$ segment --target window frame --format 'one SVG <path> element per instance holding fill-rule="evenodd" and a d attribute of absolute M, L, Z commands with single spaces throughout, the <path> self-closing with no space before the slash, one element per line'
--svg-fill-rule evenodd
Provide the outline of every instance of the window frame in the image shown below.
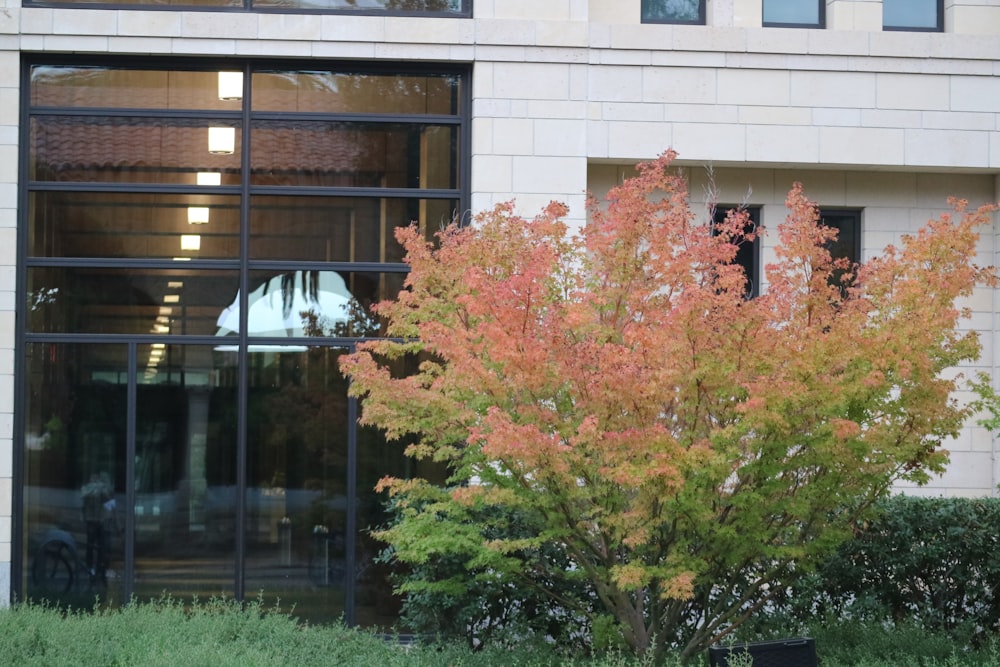
<path fill-rule="evenodd" d="M 288 6 L 281 7 L 255 6 L 253 0 L 241 0 L 241 5 L 223 6 L 202 6 L 194 4 L 187 5 L 183 4 L 167 5 L 148 3 L 84 2 L 72 0 L 61 2 L 54 0 L 23 0 L 23 7 L 88 9 L 103 10 L 121 10 L 193 12 L 252 12 L 257 13 L 338 15 L 422 17 L 427 18 L 473 18 L 473 0 L 460 0 L 461 8 L 458 12 L 370 9 L 361 8 L 357 9 L 337 8 L 332 9 Z"/>
<path fill-rule="evenodd" d="M 936 0 L 935 4 L 936 8 L 936 25 L 932 27 L 928 26 L 917 27 L 915 26 L 893 26 L 885 24 L 884 6 L 885 0 L 883 0 L 883 9 L 882 30 L 888 32 L 944 32 L 944 0 Z"/>
<path fill-rule="evenodd" d="M 644 24 L 689 25 L 706 25 L 706 0 L 698 0 L 698 18 L 695 20 L 679 20 L 655 18 L 650 18 L 646 16 L 648 0 L 642 0 L 640 7 L 640 22 Z"/>
<path fill-rule="evenodd" d="M 819 20 L 815 23 L 776 22 L 769 22 L 763 19 L 763 6 L 768 0 L 762 0 L 762 27 L 769 27 L 790 28 L 811 29 L 825 29 L 825 17 L 826 0 L 816 0 L 818 7 L 818 11 L 817 16 Z"/>
<path fill-rule="evenodd" d="M 863 209 L 854 207 L 848 207 L 824 206 L 820 205 L 817 209 L 819 223 L 839 230 L 836 243 L 828 243 L 826 247 L 831 253 L 831 258 L 835 260 L 841 257 L 845 257 L 855 266 L 861 263 L 863 247 Z M 827 221 L 827 216 L 839 218 L 850 225 L 854 237 L 846 251 L 846 256 L 833 253 L 837 245 L 844 243 L 844 224 L 831 225 Z M 836 272 L 831 275 L 831 280 L 836 282 Z"/>

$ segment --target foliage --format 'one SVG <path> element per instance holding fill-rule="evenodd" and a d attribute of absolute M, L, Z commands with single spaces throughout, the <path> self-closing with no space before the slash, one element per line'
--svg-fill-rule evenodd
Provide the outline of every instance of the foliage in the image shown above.
<path fill-rule="evenodd" d="M 581 577 L 591 595 L 557 600 L 582 616 L 592 615 L 591 600 L 614 618 L 625 642 L 639 654 L 678 645 L 687 659 L 763 608 L 780 582 L 787 583 L 836 546 L 896 480 L 923 481 L 947 461 L 940 441 L 957 432 L 968 412 L 948 398 L 957 384 L 941 371 L 979 355 L 977 336 L 956 330 L 961 313 L 954 301 L 994 275 L 973 265 L 979 226 L 989 221 L 989 207 L 966 213 L 964 203 L 861 267 L 832 259 L 827 248 L 837 232 L 819 224 L 816 208 L 797 183 L 787 196 L 788 218 L 777 230 L 776 262 L 766 267 L 766 294 L 746 300 L 746 275 L 733 260 L 747 228 L 745 214 L 733 211 L 722 224 L 700 224 L 690 208 L 685 181 L 670 170 L 670 151 L 612 191 L 604 208 L 592 201 L 589 221 L 578 236 L 568 232 L 565 206 L 553 203 L 532 221 L 518 217 L 509 203 L 478 216 L 472 227 L 448 227 L 432 247 L 414 227 L 399 232 L 412 271 L 398 300 L 377 306 L 392 339 L 367 343 L 341 362 L 355 396 L 364 397 L 363 422 L 383 428 L 391 438 L 415 437 L 408 454 L 448 463 L 453 471 L 450 488 L 438 488 L 418 480 L 383 479 L 402 514 L 400 521 L 380 533 L 401 563 L 417 566 L 454 555 L 476 571 L 500 573 L 530 585 L 539 571 L 549 578 Z M 532 534 L 505 536 L 502 518 L 512 511 L 531 518 Z M 421 358 L 419 373 L 395 378 L 384 362 L 409 355 Z M 562 559 L 540 558 L 547 548 L 562 551 Z"/>
<path fill-rule="evenodd" d="M 134 604 L 115 610 L 66 613 L 55 608 L 26 604 L 0 609 L 0 652 L 6 664 L 29 666 L 72 665 L 76 667 L 198 665 L 265 667 L 294 664 L 309 667 L 316 665 L 426 667 L 467 667 L 502 664 L 518 667 L 651 667 L 654 662 L 614 651 L 591 657 L 529 642 L 509 647 L 486 647 L 475 653 L 459 643 L 402 644 L 395 639 L 341 626 L 308 626 L 297 623 L 287 612 L 263 607 L 258 601 L 242 605 L 229 599 L 184 605 L 175 600 L 165 599 L 146 604 Z M 1000 664 L 1000 652 L 994 644 L 977 651 L 954 646 L 952 638 L 904 623 L 892 628 L 860 621 L 832 621 L 814 624 L 811 631 L 824 667 L 897 667 L 904 664 L 925 667 L 975 667 Z M 655 663 L 659 667 L 680 667 L 679 656 L 672 654 Z M 698 664 L 707 664 L 704 654 Z"/>
<path fill-rule="evenodd" d="M 472 649 L 479 650 L 486 646 L 515 646 L 537 638 L 556 644 L 562 653 L 588 648 L 592 634 L 588 626 L 588 617 L 577 612 L 589 590 L 579 575 L 574 575 L 571 563 L 564 552 L 550 545 L 540 545 L 533 554 L 521 553 L 522 558 L 546 562 L 548 566 L 514 577 L 505 571 L 470 565 L 479 548 L 465 549 L 460 542 L 463 537 L 459 528 L 455 533 L 456 541 L 447 552 L 408 566 L 407 572 L 397 575 L 399 591 L 405 593 L 401 622 L 403 627 L 420 635 L 451 640 L 461 639 Z M 462 518 L 452 517 L 459 525 L 471 527 L 473 540 L 480 535 L 475 526 L 488 524 L 493 532 L 484 535 L 488 539 L 501 538 L 526 539 L 543 527 L 526 512 L 493 507 L 462 512 Z M 427 527 L 425 521 L 410 519 L 410 512 L 392 508 L 400 535 L 414 534 L 415 541 Z M 429 502 L 422 507 L 408 507 L 422 519 L 433 522 L 439 520 Z M 393 561 L 394 551 L 390 546 L 383 554 L 384 560 Z M 573 604 L 556 602 L 553 598 L 573 600 Z"/>
<path fill-rule="evenodd" d="M 921 629 L 950 637 L 958 645 L 981 644 L 1000 630 L 1000 595 L 995 587 L 1000 578 L 1000 498 L 924 498 L 895 496 L 880 504 L 883 511 L 836 551 L 795 592 L 787 608 L 800 619 L 815 614 L 852 618 L 877 623 L 909 623 Z"/>

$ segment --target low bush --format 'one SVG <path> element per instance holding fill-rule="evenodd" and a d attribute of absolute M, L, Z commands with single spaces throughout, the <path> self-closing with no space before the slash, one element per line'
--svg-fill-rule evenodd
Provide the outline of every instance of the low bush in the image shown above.
<path fill-rule="evenodd" d="M 783 612 L 802 619 L 818 616 L 865 620 L 872 622 L 905 623 L 948 636 L 956 643 L 980 645 L 1000 630 L 1000 498 L 923 498 L 896 496 L 886 500 L 878 517 L 863 528 L 791 593 Z"/>
<path fill-rule="evenodd" d="M 474 652 L 461 642 L 406 645 L 369 632 L 339 626 L 307 626 L 280 609 L 266 609 L 258 602 L 242 605 L 229 599 L 184 605 L 169 598 L 146 604 L 134 604 L 118 610 L 65 611 L 45 606 L 23 604 L 0 610 L 0 655 L 4 664 L 55 667 L 107 667 L 201 665 L 244 667 L 334 665 L 348 667 L 471 667 L 500 665 L 516 667 L 654 667 L 651 657 L 643 661 L 618 650 L 591 656 L 530 642 L 502 647 L 488 646 Z M 815 638 L 823 667 L 977 667 L 1000 664 L 1000 652 L 994 642 L 974 651 L 957 649 L 946 634 L 929 632 L 906 623 L 889 628 L 867 622 L 828 620 L 804 629 Z M 679 658 L 674 653 L 655 664 L 659 667 L 682 667 Z M 685 667 L 705 667 L 708 658 L 701 654 Z"/>

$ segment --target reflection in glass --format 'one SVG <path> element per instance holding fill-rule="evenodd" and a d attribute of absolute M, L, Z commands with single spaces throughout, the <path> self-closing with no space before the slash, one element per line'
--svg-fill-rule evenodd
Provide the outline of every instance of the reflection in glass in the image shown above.
<path fill-rule="evenodd" d="M 677 23 L 700 23 L 704 21 L 704 0 L 642 0 L 641 13 L 643 21 L 653 21 Z"/>
<path fill-rule="evenodd" d="M 376 73 L 347 73 L 324 71 L 264 71 L 253 74 L 253 96 L 252 107 L 254 111 L 272 111 L 338 113 L 423 114 L 457 115 L 459 110 L 459 77 L 452 75 L 412 75 Z"/>
<path fill-rule="evenodd" d="M 386 506 L 386 495 L 374 491 L 377 482 L 386 476 L 403 479 L 422 478 L 438 485 L 445 485 L 448 474 L 445 464 L 426 459 L 416 460 L 404 455 L 407 441 L 387 441 L 382 431 L 368 427 L 358 427 L 357 432 L 357 522 L 358 528 L 355 560 L 362 575 L 357 578 L 355 600 L 355 620 L 359 626 L 386 629 L 398 623 L 400 599 L 392 593 L 393 566 L 378 560 L 377 556 L 386 546 L 371 536 L 371 529 L 387 525 L 391 518 Z M 413 355 L 398 359 L 380 361 L 396 378 L 414 374 L 421 359 Z"/>
<path fill-rule="evenodd" d="M 31 101 L 32 106 L 63 106 L 105 108 L 148 108 L 206 110 L 239 110 L 239 101 L 221 100 L 218 94 L 218 71 L 152 70 L 86 66 L 35 65 L 30 68 Z M 241 3 L 220 0 L 216 2 L 189 2 L 184 4 L 220 5 Z M 141 4 L 136 1 L 122 4 Z"/>
<path fill-rule="evenodd" d="M 235 572 L 236 480 L 236 354 L 215 351 L 209 346 L 162 345 L 137 347 L 139 370 L 136 403 L 134 505 L 135 541 L 135 596 L 141 600 L 159 597 L 165 591 L 180 599 L 234 594 Z"/>
<path fill-rule="evenodd" d="M 30 148 L 29 179 L 40 181 L 196 184 L 197 172 L 212 171 L 234 175 L 240 172 L 240 131 L 235 121 L 133 116 L 34 116 L 30 124 Z M 227 143 L 228 153 L 214 153 L 209 151 L 208 130 L 210 126 L 226 126 L 233 139 Z M 239 182 L 231 177 L 226 182 Z M 80 141 L 81 136 L 87 137 L 87 141 Z"/>
<path fill-rule="evenodd" d="M 395 229 L 417 223 L 428 240 L 433 240 L 435 233 L 451 222 L 458 208 L 457 201 L 449 199 L 424 200 L 396 198 L 354 198 L 256 196 L 251 198 L 250 225 L 250 258 L 255 259 L 270 259 L 279 260 L 402 263 L 405 252 L 395 238 Z"/>
<path fill-rule="evenodd" d="M 252 337 L 372 337 L 381 334 L 382 324 L 371 311 L 372 304 L 395 296 L 402 287 L 406 274 L 321 271 L 300 270 L 277 274 L 273 272 L 257 271 L 251 273 L 251 289 L 248 300 L 248 335 Z M 233 337 L 239 332 L 240 318 L 239 294 L 217 317 L 218 336 Z"/>
<path fill-rule="evenodd" d="M 811 26 L 818 26 L 820 22 L 820 0 L 763 0 L 763 24 L 781 24 Z"/>
<path fill-rule="evenodd" d="M 204 259 L 223 259 L 239 257 L 239 200 L 237 196 L 205 193 L 178 195 L 174 194 L 38 191 L 31 194 L 29 200 L 28 252 L 31 257 L 169 258 L 178 255 L 179 236 L 192 233 L 190 207 L 207 208 L 208 224 L 201 225 L 194 231 L 202 236 L 201 249 L 194 256 Z"/>
<path fill-rule="evenodd" d="M 883 0 L 882 4 L 883 14 L 883 26 L 889 28 L 929 30 L 939 30 L 941 25 L 939 13 L 940 7 L 940 0 Z"/>
<path fill-rule="evenodd" d="M 278 347 L 265 351 L 252 351 L 249 356 L 247 510 L 247 560 L 246 591 L 262 591 L 268 600 L 279 598 L 285 604 L 294 600 L 296 616 L 314 622 L 338 620 L 345 611 L 344 603 L 350 569 L 347 549 L 354 540 L 348 521 L 348 404 L 346 379 L 340 374 L 337 362 L 344 349 L 311 347 L 307 352 Z"/>
<path fill-rule="evenodd" d="M 96 333 L 162 335 L 215 335 L 218 315 L 230 302 L 239 285 L 237 271 L 203 270 L 122 269 L 81 267 L 33 268 L 27 270 L 27 300 L 25 306 L 27 330 L 33 333 Z"/>
<path fill-rule="evenodd" d="M 23 530 L 22 583 L 25 598 L 88 608 L 95 602 L 121 604 L 124 594 L 122 516 L 125 488 L 125 443 L 127 354 L 125 346 L 33 344 L 26 346 L 26 369 Z"/>
<path fill-rule="evenodd" d="M 255 185 L 304 185 L 338 187 L 457 188 L 457 176 L 454 148 L 457 143 L 457 127 L 410 124 L 369 124 L 337 122 L 288 121 L 259 121 L 252 126 L 252 161 L 251 182 Z"/>

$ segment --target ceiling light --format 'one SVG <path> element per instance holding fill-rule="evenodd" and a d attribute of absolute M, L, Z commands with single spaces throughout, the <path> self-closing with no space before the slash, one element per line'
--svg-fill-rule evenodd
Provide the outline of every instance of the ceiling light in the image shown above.
<path fill-rule="evenodd" d="M 201 244 L 201 239 L 200 235 L 181 235 L 180 241 L 182 250 L 195 251 L 200 250 Z"/>
<path fill-rule="evenodd" d="M 196 183 L 200 186 L 216 186 L 221 185 L 221 172 L 197 172 L 196 177 Z"/>
<path fill-rule="evenodd" d="M 243 95 L 243 72 L 218 72 L 218 95 L 219 99 L 229 101 L 242 99 Z"/>
<path fill-rule="evenodd" d="M 189 224 L 207 224 L 209 221 L 209 207 L 201 207 L 189 206 L 187 209 L 187 218 Z"/>
<path fill-rule="evenodd" d="M 208 149 L 211 154 L 230 154 L 234 153 L 235 147 L 235 128 L 229 127 L 208 127 Z"/>
<path fill-rule="evenodd" d="M 180 296 L 177 294 L 168 294 L 164 296 L 164 303 L 173 304 L 177 304 L 180 300 Z"/>

